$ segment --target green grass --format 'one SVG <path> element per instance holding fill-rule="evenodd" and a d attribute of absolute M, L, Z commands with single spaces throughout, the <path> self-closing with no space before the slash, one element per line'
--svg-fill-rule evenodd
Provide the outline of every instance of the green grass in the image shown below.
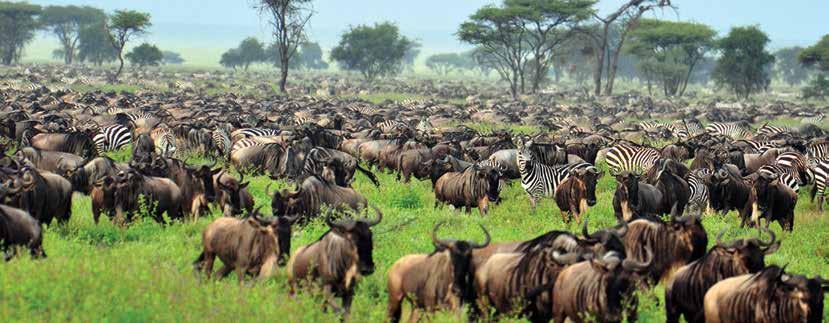
<path fill-rule="evenodd" d="M 46 230 L 44 245 L 49 258 L 41 261 L 20 257 L 0 266 L 0 315 L 6 322 L 57 321 L 116 321 L 135 322 L 158 321 L 258 321 L 263 319 L 284 322 L 316 322 L 337 320 L 336 315 L 322 312 L 320 294 L 312 289 L 301 291 L 296 298 L 289 298 L 283 268 L 272 279 L 262 282 L 238 285 L 233 275 L 223 281 L 201 281 L 193 272 L 191 264 L 201 250 L 201 232 L 211 219 L 162 226 L 150 221 L 143 221 L 124 228 L 105 222 L 97 225 L 92 222 L 89 197 L 76 195 L 73 202 L 73 218 L 64 226 L 52 225 Z M 359 281 L 352 316 L 355 322 L 382 322 L 385 317 L 386 295 L 385 274 L 394 261 L 406 254 L 432 252 L 429 231 L 437 221 L 449 220 L 440 235 L 466 239 L 483 239 L 477 224 L 484 224 L 491 232 L 493 241 L 525 240 L 553 229 L 579 230 L 578 225 L 563 223 L 553 201 L 544 199 L 534 213 L 530 209 L 527 197 L 516 181 L 501 193 L 505 201 L 484 218 L 475 211 L 470 215 L 455 212 L 446 207 L 433 208 L 434 196 L 428 181 L 404 185 L 396 182 L 392 174 L 380 174 L 381 188 L 377 190 L 360 174 L 354 186 L 385 213 L 384 221 L 374 229 L 376 273 Z M 787 265 L 790 272 L 829 277 L 829 221 L 826 216 L 815 212 L 815 205 L 809 202 L 804 189 L 797 207 L 794 233 L 782 233 L 776 223 L 771 227 L 783 241 L 780 251 L 766 259 L 768 264 Z M 603 176 L 598 186 L 598 204 L 587 212 L 591 230 L 615 224 L 611 203 L 614 184 L 612 176 Z M 643 322 L 664 322 L 663 289 L 661 285 L 640 295 L 640 317 Z M 703 220 L 712 245 L 717 232 L 728 227 L 726 239 L 756 235 L 755 230 L 739 229 L 736 215 L 707 217 Z M 319 220 L 294 231 L 293 249 L 316 240 L 326 229 Z M 258 205 L 270 205 L 263 188 L 272 181 L 265 177 L 252 178 L 250 186 Z M 455 321 L 454 313 L 439 313 L 434 317 L 437 322 Z M 294 185 L 283 182 L 276 182 L 275 190 Z M 829 318 L 828 306 L 823 318 Z"/>

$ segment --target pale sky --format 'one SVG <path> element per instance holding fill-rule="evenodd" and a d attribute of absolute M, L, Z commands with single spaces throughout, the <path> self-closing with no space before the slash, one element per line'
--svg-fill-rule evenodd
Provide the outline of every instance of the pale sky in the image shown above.
<path fill-rule="evenodd" d="M 253 0 L 81 0 L 32 0 L 28 2 L 44 5 L 57 4 L 92 5 L 110 12 L 116 9 L 131 9 L 150 12 L 154 26 L 152 33 L 143 39 L 163 47 L 192 50 L 234 47 L 243 37 L 254 36 L 270 42 L 267 23 L 252 7 Z M 423 43 L 424 52 L 429 53 L 461 50 L 466 48 L 454 36 L 459 24 L 481 6 L 501 2 L 489 0 L 428 0 L 406 1 L 378 0 L 315 0 L 313 4 L 315 12 L 311 22 L 310 37 L 326 48 L 334 46 L 342 33 L 349 25 L 368 24 L 383 21 L 392 21 L 399 25 L 402 33 Z M 826 14 L 829 10 L 829 0 L 795 0 L 781 1 L 759 0 L 672 0 L 679 9 L 652 13 L 651 17 L 672 20 L 688 20 L 712 25 L 722 36 L 733 26 L 751 25 L 756 24 L 770 36 L 774 48 L 796 45 L 810 45 L 829 32 Z M 600 0 L 598 6 L 603 13 L 618 6 L 624 0 Z M 37 46 L 57 46 L 54 37 L 42 39 L 37 40 Z"/>

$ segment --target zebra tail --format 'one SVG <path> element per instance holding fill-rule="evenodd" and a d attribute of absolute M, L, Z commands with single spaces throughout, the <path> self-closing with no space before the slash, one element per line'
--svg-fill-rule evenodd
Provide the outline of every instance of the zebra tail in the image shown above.
<path fill-rule="evenodd" d="M 376 176 L 370 171 L 363 168 L 357 162 L 356 167 L 356 169 L 363 173 L 366 177 L 368 177 L 371 182 L 377 187 L 378 187 L 379 189 L 380 185 Z"/>

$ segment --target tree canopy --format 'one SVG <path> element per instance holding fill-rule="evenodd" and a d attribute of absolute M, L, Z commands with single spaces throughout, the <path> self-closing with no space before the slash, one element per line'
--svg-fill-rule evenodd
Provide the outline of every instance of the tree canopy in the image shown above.
<path fill-rule="evenodd" d="M 829 71 L 829 34 L 823 36 L 821 40 L 816 44 L 803 50 L 799 55 L 799 59 L 801 63 L 807 66 L 813 66 L 824 72 Z"/>
<path fill-rule="evenodd" d="M 767 35 L 756 26 L 749 26 L 745 27 L 733 27 L 727 36 L 719 40 L 718 44 L 721 54 L 714 69 L 713 78 L 717 83 L 730 89 L 740 97 L 747 98 L 753 93 L 766 89 L 770 83 L 769 67 L 774 61 L 774 57 L 766 49 L 769 39 Z"/>
<path fill-rule="evenodd" d="M 234 48 L 229 50 L 222 54 L 219 63 L 223 66 L 227 68 L 231 68 L 235 70 L 238 67 L 243 66 L 242 61 L 239 49 L 238 48 Z"/>
<path fill-rule="evenodd" d="M 42 10 L 40 6 L 26 3 L 19 3 L 2 1 L 0 4 L 0 63 L 6 65 L 10 65 L 19 61 L 22 55 L 24 47 L 34 38 L 35 32 L 39 27 L 37 17 L 41 14 Z"/>
<path fill-rule="evenodd" d="M 265 49 L 264 44 L 257 39 L 253 37 L 248 37 L 241 42 L 238 48 L 239 52 L 241 65 L 247 70 L 251 64 L 265 61 Z"/>
<path fill-rule="evenodd" d="M 163 57 L 162 61 L 164 64 L 179 65 L 184 63 L 185 61 L 181 56 L 180 54 L 172 51 L 164 50 L 166 51 L 162 51 Z"/>
<path fill-rule="evenodd" d="M 457 53 L 443 53 L 432 55 L 427 58 L 425 63 L 427 67 L 436 73 L 444 76 L 456 70 L 470 68 L 469 63 L 467 58 Z"/>
<path fill-rule="evenodd" d="M 280 77 L 279 88 L 282 93 L 286 93 L 286 86 L 290 66 L 299 47 L 306 39 L 305 28 L 313 14 L 313 12 L 311 0 L 256 0 L 254 7 L 258 8 L 261 14 L 267 15 L 273 28 L 274 44 L 279 62 L 280 72 Z"/>
<path fill-rule="evenodd" d="M 650 81 L 655 78 L 662 86 L 664 94 L 668 96 L 683 95 L 695 67 L 709 50 L 713 48 L 716 32 L 708 26 L 699 23 L 665 21 L 652 19 L 642 19 L 636 29 L 631 31 L 625 50 L 639 58 L 640 62 L 638 66 L 641 73 Z"/>
<path fill-rule="evenodd" d="M 118 54 L 113 44 L 104 21 L 99 23 L 83 27 L 79 30 L 79 39 L 77 59 L 82 62 L 88 62 L 99 66 L 106 62 L 112 62 L 118 58 Z"/>
<path fill-rule="evenodd" d="M 84 28 L 96 24 L 100 24 L 106 20 L 106 14 L 101 10 L 93 7 L 85 6 L 82 7 L 70 5 L 68 6 L 49 6 L 43 9 L 40 20 L 43 26 L 58 38 L 62 46 L 63 59 L 66 64 L 70 64 L 74 61 L 77 54 L 77 47 L 80 36 L 80 31 Z"/>
<path fill-rule="evenodd" d="M 124 48 L 129 40 L 136 36 L 146 33 L 148 28 L 152 25 L 150 21 L 150 14 L 131 10 L 117 10 L 110 19 L 108 27 L 111 41 L 117 53 L 117 56 L 120 63 L 118 70 L 113 78 L 117 80 L 123 70 L 124 60 L 123 54 Z"/>
<path fill-rule="evenodd" d="M 809 75 L 809 71 L 799 62 L 799 56 L 803 49 L 802 47 L 795 46 L 780 49 L 774 52 L 775 60 L 775 72 L 783 81 L 790 85 L 798 85 L 807 79 Z"/>
<path fill-rule="evenodd" d="M 130 61 L 131 64 L 136 65 L 140 67 L 153 66 L 159 66 L 164 58 L 162 51 L 157 47 L 148 43 L 144 43 L 132 49 L 132 51 L 126 54 L 126 58 Z"/>
<path fill-rule="evenodd" d="M 379 77 L 397 74 L 401 69 L 404 56 L 413 46 L 413 42 L 405 36 L 401 35 L 397 26 L 388 22 L 378 23 L 373 26 L 361 25 L 352 28 L 343 35 L 338 45 L 331 50 L 331 58 L 339 64 L 344 69 L 360 72 L 366 80 L 372 81 Z"/>

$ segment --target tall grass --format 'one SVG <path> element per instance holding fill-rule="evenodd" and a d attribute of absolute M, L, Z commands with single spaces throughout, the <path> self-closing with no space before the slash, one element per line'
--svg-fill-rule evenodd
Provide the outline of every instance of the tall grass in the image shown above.
<path fill-rule="evenodd" d="M 285 322 L 316 322 L 337 320 L 335 314 L 322 312 L 319 292 L 304 289 L 294 298 L 288 297 L 284 268 L 268 281 L 239 285 L 234 278 L 206 282 L 193 273 L 192 263 L 201 251 L 201 230 L 212 220 L 207 218 L 164 226 L 145 219 L 124 228 L 104 221 L 97 225 L 92 221 L 89 197 L 75 195 L 71 220 L 65 225 L 51 224 L 46 231 L 44 245 L 49 258 L 37 261 L 22 256 L 0 266 L 0 315 L 6 322 L 57 321 L 243 321 L 266 320 Z M 386 301 L 385 273 L 398 258 L 410 253 L 427 253 L 434 250 L 428 234 L 436 222 L 445 220 L 449 222 L 439 235 L 480 241 L 483 237 L 477 224 L 483 224 L 491 231 L 493 241 L 525 240 L 554 229 L 577 232 L 579 225 L 563 223 L 554 202 L 548 199 L 542 201 L 534 212 L 530 208 L 526 194 L 515 181 L 502 192 L 504 201 L 484 217 L 474 211 L 469 215 L 457 212 L 445 206 L 433 207 L 435 200 L 429 181 L 400 184 L 389 174 L 380 174 L 381 187 L 377 189 L 360 174 L 353 186 L 384 212 L 384 221 L 374 229 L 376 273 L 359 281 L 351 319 L 357 322 L 379 322 L 384 320 Z M 776 224 L 771 227 L 782 241 L 781 250 L 767 258 L 769 264 L 787 265 L 790 272 L 829 277 L 829 219 L 815 211 L 815 206 L 803 191 L 796 210 L 795 231 L 784 234 Z M 598 185 L 598 204 L 587 212 L 591 230 L 616 224 L 611 203 L 616 181 L 610 176 L 603 176 Z M 741 229 L 734 213 L 727 216 L 707 215 L 704 220 L 711 245 L 720 230 L 727 229 L 726 239 L 757 235 L 755 230 Z M 664 290 L 661 285 L 640 295 L 640 319 L 645 322 L 664 322 L 663 298 Z M 327 229 L 321 221 L 315 221 L 305 227 L 294 229 L 293 249 L 318 239 Z M 250 188 L 258 205 L 270 205 L 263 188 L 272 180 L 265 177 L 251 178 Z M 434 319 L 439 322 L 456 321 L 453 313 L 438 313 Z M 278 181 L 270 189 L 292 188 L 294 184 Z M 823 318 L 829 318 L 828 306 Z M 220 216 L 215 210 L 210 217 Z"/>

